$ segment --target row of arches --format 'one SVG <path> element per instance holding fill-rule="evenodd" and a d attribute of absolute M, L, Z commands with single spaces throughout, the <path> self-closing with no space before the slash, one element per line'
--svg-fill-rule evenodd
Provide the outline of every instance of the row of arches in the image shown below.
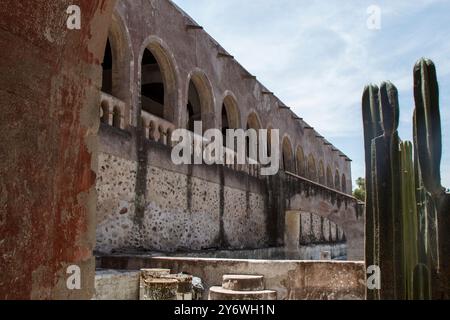
<path fill-rule="evenodd" d="M 306 158 L 303 148 L 299 145 L 297 148 L 294 156 L 292 145 L 288 137 L 283 138 L 282 151 L 282 169 L 285 171 L 297 174 L 310 180 L 326 186 L 343 192 L 347 192 L 346 179 L 345 173 L 341 175 L 338 169 L 333 172 L 330 165 L 325 168 L 323 160 L 317 161 L 313 154 L 309 154 Z"/>
<path fill-rule="evenodd" d="M 186 101 L 180 105 L 185 105 L 185 111 L 176 114 L 179 94 L 180 82 L 175 61 L 163 41 L 153 36 L 149 36 L 142 47 L 138 72 L 140 94 L 138 103 L 141 114 L 145 113 L 179 127 L 194 131 L 194 122 L 202 120 L 203 124 L 203 131 L 217 126 L 222 130 L 224 137 L 227 129 L 262 129 L 261 121 L 256 111 L 252 111 L 247 118 L 245 124 L 241 122 L 241 115 L 236 98 L 232 92 L 227 91 L 224 95 L 220 114 L 217 118 L 214 109 L 215 103 L 212 86 L 204 72 L 198 69 L 193 70 L 188 77 Z M 107 41 L 102 65 L 103 71 L 102 92 L 122 100 L 128 105 L 131 105 L 131 72 L 130 61 L 133 57 L 129 44 L 129 38 L 119 16 L 114 15 Z M 333 173 L 330 167 L 325 168 L 322 161 L 316 162 L 315 157 L 311 154 L 306 157 L 301 146 L 294 153 L 289 138 L 285 137 L 282 142 L 282 151 L 281 168 L 286 171 L 292 172 L 329 187 L 345 191 L 345 175 L 340 176 L 337 170 Z M 158 124 L 154 126 L 149 125 L 149 130 L 162 127 Z M 271 141 L 270 133 L 273 128 L 268 128 L 268 142 Z M 124 114 L 112 117 L 119 120 Z M 124 121 L 129 124 L 132 120 L 128 118 Z M 155 135 L 151 133 L 147 136 L 151 138 Z M 268 153 L 272 152 L 268 143 Z M 117 109 L 114 114 L 121 111 Z"/>

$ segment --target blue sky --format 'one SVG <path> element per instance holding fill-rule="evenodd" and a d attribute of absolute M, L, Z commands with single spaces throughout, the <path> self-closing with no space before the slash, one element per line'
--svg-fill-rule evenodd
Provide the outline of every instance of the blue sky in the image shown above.
<path fill-rule="evenodd" d="M 353 179 L 364 175 L 364 156 L 362 130 L 361 97 L 364 86 L 369 83 L 379 83 L 384 80 L 391 80 L 399 90 L 401 112 L 400 135 L 405 140 L 410 140 L 412 135 L 413 85 L 412 71 L 415 62 L 422 57 L 432 58 L 437 67 L 441 96 L 441 115 L 443 126 L 443 141 L 442 178 L 444 186 L 450 188 L 450 0 L 391 0 L 379 1 L 351 0 L 345 1 L 325 0 L 174 0 L 249 71 L 257 76 L 259 80 L 316 129 L 350 157 L 353 161 L 352 172 Z M 372 5 L 381 7 L 381 30 L 369 30 L 367 26 L 367 8 Z"/>

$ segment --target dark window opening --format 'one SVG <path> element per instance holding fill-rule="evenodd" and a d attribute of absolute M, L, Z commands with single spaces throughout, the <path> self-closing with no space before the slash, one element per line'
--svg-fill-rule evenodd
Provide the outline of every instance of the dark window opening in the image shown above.
<path fill-rule="evenodd" d="M 229 123 L 227 110 L 225 105 L 223 105 L 222 108 L 222 129 L 223 141 L 223 145 L 226 146 L 226 136 L 227 130 L 231 129 L 230 128 Z"/>
<path fill-rule="evenodd" d="M 199 94 L 196 87 L 192 81 L 191 81 L 189 85 L 188 102 L 187 106 L 188 112 L 188 121 L 187 126 L 188 130 L 192 131 L 193 133 L 194 129 L 194 122 L 197 121 L 201 121 L 201 104 Z"/>
<path fill-rule="evenodd" d="M 165 90 L 161 71 L 156 59 L 149 49 L 145 49 L 142 60 L 141 81 L 141 98 L 142 110 L 161 118 L 164 118 Z"/>
<path fill-rule="evenodd" d="M 112 94 L 112 70 L 113 62 L 111 45 L 109 39 L 108 39 L 106 44 L 102 66 L 103 73 L 102 74 L 102 92 L 109 94 Z"/>

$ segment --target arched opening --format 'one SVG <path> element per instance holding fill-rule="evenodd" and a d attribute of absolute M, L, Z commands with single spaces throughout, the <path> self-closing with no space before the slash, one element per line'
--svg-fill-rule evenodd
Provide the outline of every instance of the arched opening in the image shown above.
<path fill-rule="evenodd" d="M 340 174 L 338 170 L 336 170 L 335 174 L 335 178 L 334 185 L 336 190 L 340 190 L 342 191 L 341 187 Z"/>
<path fill-rule="evenodd" d="M 189 84 L 188 102 L 187 107 L 188 118 L 187 129 L 193 132 L 194 130 L 194 122 L 197 121 L 201 121 L 202 119 L 201 105 L 200 96 L 194 83 L 191 81 Z"/>
<path fill-rule="evenodd" d="M 308 163 L 307 167 L 308 171 L 308 179 L 310 179 L 312 181 L 317 181 L 317 173 L 316 162 L 314 157 L 311 153 L 308 157 Z"/>
<path fill-rule="evenodd" d="M 256 113 L 252 112 L 249 116 L 247 120 L 247 124 L 246 128 L 247 130 L 252 129 L 256 130 L 257 134 L 261 128 L 261 124 L 258 117 Z M 246 156 L 249 157 L 250 150 L 250 146 L 251 142 L 247 134 L 246 141 Z M 259 154 L 259 139 L 255 139 L 257 140 L 252 143 L 256 143 L 256 149 L 258 156 Z M 260 159 L 256 159 L 254 160 L 258 160 Z"/>
<path fill-rule="evenodd" d="M 285 172 L 294 172 L 293 167 L 293 153 L 291 143 L 288 137 L 283 138 L 282 166 Z"/>
<path fill-rule="evenodd" d="M 108 37 L 107 41 L 104 54 L 102 65 L 102 84 L 101 91 L 108 94 L 112 95 L 113 94 L 112 90 L 113 74 L 113 60 L 111 44 L 111 43 Z"/>
<path fill-rule="evenodd" d="M 318 182 L 323 185 L 325 185 L 325 172 L 324 165 L 322 160 L 320 160 L 319 165 L 318 178 Z"/>
<path fill-rule="evenodd" d="M 248 130 L 249 128 L 257 130 L 260 130 L 261 128 L 261 124 L 258 117 L 256 113 L 253 112 L 248 116 L 247 125 Z"/>
<path fill-rule="evenodd" d="M 239 110 L 237 104 L 235 100 L 232 96 L 228 95 L 224 100 L 222 105 L 221 124 L 223 139 L 224 146 L 226 146 L 226 131 L 229 129 L 237 129 L 240 127 L 239 114 Z"/>
<path fill-rule="evenodd" d="M 106 99 L 115 100 L 119 100 L 124 106 L 122 112 L 122 122 L 121 127 L 126 128 L 129 123 L 129 109 L 131 105 L 131 62 L 133 59 L 132 54 L 129 48 L 129 38 L 126 29 L 120 16 L 114 12 L 110 29 L 109 29 L 102 62 L 102 80 L 101 91 L 110 96 Z M 109 123 L 112 124 L 110 119 Z"/>
<path fill-rule="evenodd" d="M 165 87 L 160 67 L 153 53 L 146 47 L 142 58 L 141 69 L 141 102 L 142 110 L 153 115 L 163 119 L 165 118 L 165 112 L 164 108 L 165 104 Z"/>
<path fill-rule="evenodd" d="M 345 174 L 343 174 L 341 180 L 341 191 L 345 193 L 347 193 L 347 189 L 346 178 Z"/>
<path fill-rule="evenodd" d="M 334 181 L 331 167 L 329 166 L 327 166 L 326 180 L 327 180 L 326 182 L 328 187 L 333 188 L 334 188 Z"/>
<path fill-rule="evenodd" d="M 306 172 L 305 173 L 306 169 L 305 157 L 304 153 L 303 148 L 299 146 L 297 149 L 296 156 L 297 175 L 304 177 Z"/>
<path fill-rule="evenodd" d="M 167 128 L 168 124 L 160 120 L 164 120 L 174 124 L 175 114 L 175 110 L 179 104 L 178 97 L 178 91 L 179 85 L 176 65 L 169 52 L 162 40 L 153 36 L 151 36 L 144 41 L 144 45 L 141 48 L 140 65 L 139 69 L 141 97 L 141 110 L 159 119 L 154 119 L 157 123 L 158 128 L 163 122 L 163 127 Z"/>
<path fill-rule="evenodd" d="M 203 132 L 204 131 L 215 127 L 214 120 L 214 100 L 210 83 L 204 74 L 200 72 L 195 72 L 190 79 L 188 88 L 187 115 L 186 128 L 191 131 L 194 131 L 194 122 L 198 121 L 202 121 Z"/>

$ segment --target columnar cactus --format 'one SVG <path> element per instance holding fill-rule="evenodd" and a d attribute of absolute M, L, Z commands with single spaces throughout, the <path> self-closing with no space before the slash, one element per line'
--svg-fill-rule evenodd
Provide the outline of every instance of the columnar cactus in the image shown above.
<path fill-rule="evenodd" d="M 372 192 L 372 155 L 371 151 L 372 145 L 372 140 L 381 135 L 382 133 L 379 108 L 379 98 L 378 96 L 379 90 L 378 86 L 370 85 L 365 88 L 363 98 L 363 109 L 364 135 L 366 154 L 365 162 L 367 175 L 366 180 L 366 241 L 365 245 L 366 249 L 366 259 L 367 265 L 379 265 L 378 254 L 375 250 L 377 248 L 378 232 L 374 227 L 378 226 L 376 214 L 372 199 L 373 199 Z M 372 300 L 377 298 L 377 291 L 367 291 L 368 299 Z"/>
<path fill-rule="evenodd" d="M 367 299 L 411 299 L 448 298 L 450 281 L 450 238 L 450 197 L 440 183 L 441 133 L 439 109 L 439 94 L 435 68 L 431 61 L 423 59 L 418 62 L 414 69 L 414 83 L 416 106 L 414 114 L 414 151 L 411 142 L 401 142 L 397 131 L 399 115 L 398 94 L 394 85 L 388 82 L 383 83 L 379 89 L 375 86 L 366 87 L 363 97 L 363 112 L 366 160 L 366 261 L 367 265 L 378 265 L 381 270 L 381 290 L 367 290 Z"/>
<path fill-rule="evenodd" d="M 424 207 L 424 218 L 425 226 L 423 230 L 426 237 L 425 255 L 423 263 L 427 263 L 432 269 L 433 282 L 432 287 L 433 299 L 450 298 L 450 195 L 445 193 L 445 189 L 441 184 L 440 166 L 442 154 L 442 140 L 439 101 L 439 90 L 435 65 L 431 60 L 422 59 L 414 66 L 414 94 L 416 106 L 414 120 L 414 139 L 416 143 L 418 166 L 420 174 L 419 178 L 423 184 L 424 200 L 426 200 Z"/>

